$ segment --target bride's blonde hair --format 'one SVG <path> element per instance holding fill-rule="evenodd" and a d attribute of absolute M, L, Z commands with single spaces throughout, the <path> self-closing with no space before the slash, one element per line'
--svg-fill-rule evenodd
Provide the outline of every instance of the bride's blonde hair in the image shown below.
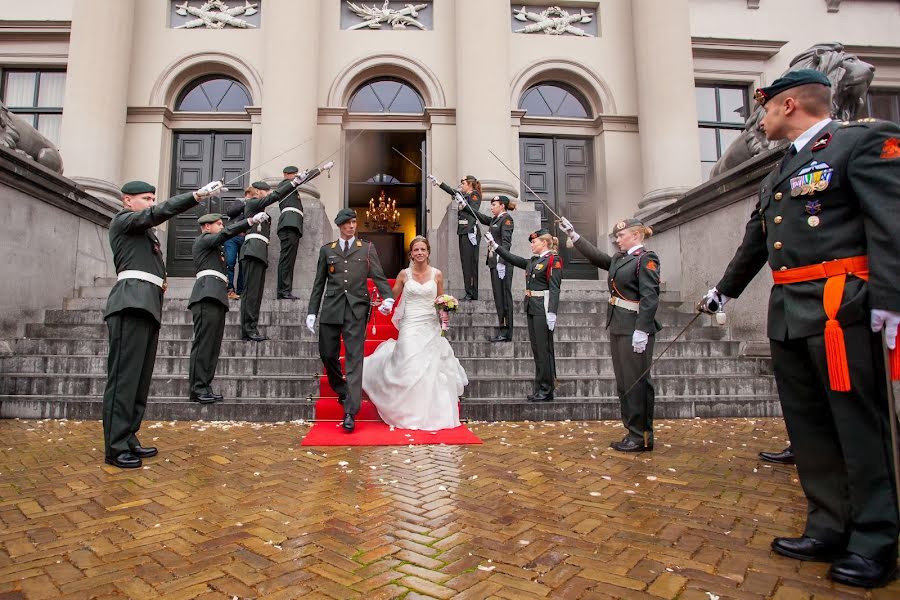
<path fill-rule="evenodd" d="M 413 238 L 408 247 L 410 258 L 411 260 L 411 253 L 415 244 L 420 242 L 424 243 L 430 257 L 431 250 L 430 243 L 426 237 L 418 235 Z M 427 258 L 426 261 L 430 263 Z"/>

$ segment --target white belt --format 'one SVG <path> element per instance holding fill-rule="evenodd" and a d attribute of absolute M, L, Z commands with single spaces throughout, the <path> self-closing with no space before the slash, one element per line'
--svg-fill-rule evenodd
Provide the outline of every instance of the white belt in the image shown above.
<path fill-rule="evenodd" d="M 468 220 L 466 219 L 458 219 L 458 224 L 462 225 L 466 225 L 468 224 Z"/>
<path fill-rule="evenodd" d="M 299 209 L 294 207 L 287 207 L 282 209 L 281 210 L 282 213 L 287 212 L 295 212 L 299 214 L 302 218 L 304 216 L 304 212 Z"/>
<path fill-rule="evenodd" d="M 245 240 L 256 239 L 262 240 L 265 244 L 269 244 L 269 240 L 267 237 L 257 233 L 249 233 L 245 236 Z"/>
<path fill-rule="evenodd" d="M 639 310 L 640 302 L 630 301 L 620 298 L 613 296 L 611 296 L 609 300 L 609 304 L 620 307 L 626 310 L 634 312 L 638 312 Z"/>
<path fill-rule="evenodd" d="M 541 297 L 546 296 L 548 292 L 546 290 L 540 291 L 526 290 L 525 292 L 526 296 L 533 297 Z"/>
<path fill-rule="evenodd" d="M 213 269 L 208 269 L 200 271 L 196 274 L 196 278 L 199 279 L 205 276 L 213 276 L 227 283 L 228 279 L 225 274 Z"/>
<path fill-rule="evenodd" d="M 153 274 L 138 270 L 125 270 L 117 274 L 117 280 L 120 281 L 127 279 L 137 279 L 151 283 L 161 288 L 164 288 L 164 279 Z"/>

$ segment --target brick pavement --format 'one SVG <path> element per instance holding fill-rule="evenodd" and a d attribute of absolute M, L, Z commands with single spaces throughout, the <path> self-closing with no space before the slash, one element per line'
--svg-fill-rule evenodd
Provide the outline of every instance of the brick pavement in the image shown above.
<path fill-rule="evenodd" d="M 605 448 L 622 434 L 621 426 L 610 422 L 484 423 L 471 426 L 486 442 L 480 447 L 299 448 L 306 424 L 145 423 L 141 440 L 162 450 L 140 470 L 121 471 L 102 464 L 101 426 L 98 422 L 0 420 L 0 599 L 13 598 L 575 598 L 786 599 L 866 596 L 866 591 L 832 584 L 825 576 L 827 566 L 775 557 L 767 548 L 773 535 L 797 533 L 806 511 L 793 468 L 763 465 L 756 460 L 756 451 L 782 449 L 786 437 L 779 419 L 660 421 L 655 453 L 621 456 Z M 868 596 L 900 599 L 900 582 Z"/>

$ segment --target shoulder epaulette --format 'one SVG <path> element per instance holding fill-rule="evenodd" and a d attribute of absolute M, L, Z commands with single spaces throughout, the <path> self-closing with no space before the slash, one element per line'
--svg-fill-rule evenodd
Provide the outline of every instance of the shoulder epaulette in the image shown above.
<path fill-rule="evenodd" d="M 362 247 L 363 245 L 362 241 L 360 240 L 356 240 L 356 246 L 358 247 Z"/>
<path fill-rule="evenodd" d="M 331 249 L 335 249 L 337 247 L 337 243 L 338 243 L 336 240 L 330 243 L 326 243 L 323 247 L 330 246 Z"/>

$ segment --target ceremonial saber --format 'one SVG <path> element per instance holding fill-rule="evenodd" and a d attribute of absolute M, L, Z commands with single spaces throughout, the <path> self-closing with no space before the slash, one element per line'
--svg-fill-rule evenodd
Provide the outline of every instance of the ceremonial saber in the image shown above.
<path fill-rule="evenodd" d="M 246 171 L 238 175 L 227 182 L 223 182 L 223 186 L 226 186 L 240 179 L 251 172 L 260 168 L 289 152 L 304 145 L 314 138 L 310 137 L 295 145 L 272 157 L 268 160 L 258 165 L 252 167 Z"/>
<path fill-rule="evenodd" d="M 885 378 L 887 391 L 888 409 L 888 417 L 890 421 L 890 427 L 891 445 L 894 471 L 895 493 L 898 504 L 898 511 L 900 511 L 900 471 L 898 471 L 898 464 L 900 464 L 900 447 L 898 447 L 897 414 L 896 402 L 891 375 L 891 364 L 887 342 L 887 332 L 885 326 L 882 336 L 882 351 L 885 368 Z"/>

